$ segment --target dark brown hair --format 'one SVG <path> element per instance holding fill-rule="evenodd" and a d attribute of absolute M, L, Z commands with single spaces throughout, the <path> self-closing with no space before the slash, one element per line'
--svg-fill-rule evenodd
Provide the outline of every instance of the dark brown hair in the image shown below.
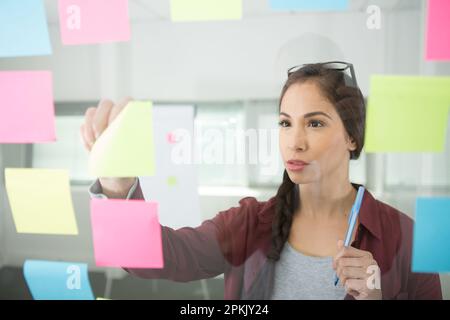
<path fill-rule="evenodd" d="M 346 85 L 349 76 L 343 72 L 330 69 L 319 63 L 306 65 L 300 69 L 290 74 L 282 90 L 279 102 L 279 108 L 281 108 L 281 102 L 286 92 L 291 85 L 309 81 L 313 81 L 317 84 L 321 91 L 334 106 L 341 119 L 346 130 L 349 136 L 356 144 L 356 149 L 350 152 L 349 159 L 358 159 L 364 144 L 365 120 L 365 104 L 363 96 L 359 88 Z M 278 190 L 276 197 L 276 201 L 275 214 L 272 227 L 272 247 L 268 255 L 269 259 L 276 261 L 279 260 L 281 251 L 288 238 L 292 223 L 293 214 L 300 204 L 298 185 L 292 183 L 285 169 L 283 176 L 283 181 Z"/>

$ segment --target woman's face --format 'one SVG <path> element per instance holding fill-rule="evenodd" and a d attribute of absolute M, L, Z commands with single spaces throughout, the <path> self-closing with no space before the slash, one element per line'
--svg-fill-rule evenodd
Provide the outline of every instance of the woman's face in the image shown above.
<path fill-rule="evenodd" d="M 322 93 L 313 80 L 302 83 L 294 84 L 289 87 L 281 102 L 279 121 L 279 137 L 281 154 L 289 177 L 295 184 L 304 184 L 321 181 L 325 177 L 331 177 L 336 174 L 344 173 L 347 168 L 350 157 L 349 151 L 356 149 L 356 145 L 351 141 L 335 108 Z M 304 166 L 299 160 L 309 164 Z"/>

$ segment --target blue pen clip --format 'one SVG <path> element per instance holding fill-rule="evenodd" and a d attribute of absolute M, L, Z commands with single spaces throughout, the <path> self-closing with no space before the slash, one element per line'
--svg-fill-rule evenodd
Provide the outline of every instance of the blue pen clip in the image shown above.
<path fill-rule="evenodd" d="M 348 221 L 348 227 L 345 238 L 344 242 L 344 246 L 349 246 L 353 232 L 360 209 L 365 189 L 363 186 L 360 186 L 356 197 L 355 202 L 352 207 L 351 210 Z M 336 287 L 339 281 L 339 278 L 336 272 L 334 284 Z"/>

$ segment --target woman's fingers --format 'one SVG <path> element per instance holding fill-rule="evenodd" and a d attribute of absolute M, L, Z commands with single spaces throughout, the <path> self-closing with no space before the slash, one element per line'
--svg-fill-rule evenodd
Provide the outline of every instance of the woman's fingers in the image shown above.
<path fill-rule="evenodd" d="M 342 268 L 338 268 L 337 273 L 338 276 L 342 284 L 345 285 L 346 281 L 350 279 L 364 279 L 368 276 L 367 275 L 365 271 L 365 268 L 361 267 L 344 267 Z"/>
<path fill-rule="evenodd" d="M 105 130 L 109 123 L 109 118 L 111 110 L 112 109 L 114 105 L 112 101 L 107 99 L 105 99 L 100 102 L 97 108 L 93 121 L 93 129 L 95 136 L 96 140 L 100 135 Z"/>
<path fill-rule="evenodd" d="M 88 152 L 91 150 L 91 146 L 86 140 L 84 136 L 85 134 L 85 124 L 82 124 L 80 127 L 80 138 L 85 148 Z"/>
<path fill-rule="evenodd" d="M 85 119 L 84 123 L 80 126 L 80 134 L 84 145 L 87 150 L 90 151 L 93 145 L 98 138 L 105 130 L 109 125 L 133 98 L 127 97 L 119 103 L 115 104 L 110 100 L 107 99 L 100 101 L 97 107 L 91 107 L 86 110 L 85 115 Z"/>
<path fill-rule="evenodd" d="M 336 268 L 336 264 L 338 260 L 344 257 L 351 258 L 360 258 L 373 259 L 373 258 L 372 254 L 368 251 L 360 250 L 350 246 L 346 247 L 340 247 L 340 249 L 333 259 L 333 267 Z M 339 248 L 339 244 L 338 242 L 338 246 Z"/>
<path fill-rule="evenodd" d="M 333 269 L 337 269 L 345 267 L 361 267 L 365 266 L 365 263 L 363 259 L 357 258 L 351 258 L 341 257 L 343 258 L 339 258 L 336 262 L 335 268 Z"/>
<path fill-rule="evenodd" d="M 126 98 L 119 102 L 118 104 L 114 105 L 109 115 L 108 122 L 108 124 L 112 123 L 113 121 L 118 115 L 132 99 L 131 97 L 126 97 Z"/>
<path fill-rule="evenodd" d="M 365 285 L 365 280 L 357 279 L 348 279 L 345 284 L 345 289 L 348 294 L 353 296 L 356 299 L 363 299 L 367 297 L 367 293 L 365 289 L 366 283 Z"/>
<path fill-rule="evenodd" d="M 93 129 L 93 125 L 94 117 L 96 112 L 96 108 L 95 107 L 91 107 L 86 110 L 85 115 L 85 121 L 83 125 L 81 126 L 80 131 L 81 136 L 84 144 L 88 151 L 90 151 L 90 150 L 96 139 L 95 140 L 95 135 Z"/>
<path fill-rule="evenodd" d="M 345 287 L 347 293 L 357 299 L 382 299 L 381 284 L 379 287 L 376 283 L 380 284 L 380 279 L 373 279 L 371 278 L 378 275 L 372 271 L 370 267 L 373 266 L 379 267 L 373 256 L 369 251 L 360 250 L 352 247 L 344 247 L 342 241 L 338 241 L 338 252 L 333 260 L 333 267 L 336 271 L 338 277 Z M 370 285 L 375 281 L 375 285 Z"/>

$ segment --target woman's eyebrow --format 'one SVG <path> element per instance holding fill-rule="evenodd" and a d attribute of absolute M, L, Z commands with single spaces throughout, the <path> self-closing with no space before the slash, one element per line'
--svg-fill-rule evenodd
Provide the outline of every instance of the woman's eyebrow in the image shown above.
<path fill-rule="evenodd" d="M 329 118 L 331 120 L 333 120 L 329 115 L 323 112 L 312 112 L 307 114 L 306 115 L 305 113 L 304 118 L 307 118 L 312 117 L 318 115 L 322 115 Z"/>
<path fill-rule="evenodd" d="M 323 112 L 317 111 L 319 112 L 314 112 L 308 113 L 303 116 L 305 118 L 314 117 L 312 116 L 322 115 L 329 118 L 329 119 L 333 120 L 329 115 Z M 290 118 L 292 117 L 288 114 L 284 112 L 280 112 L 279 116 L 280 115 L 286 116 L 286 117 Z"/>

